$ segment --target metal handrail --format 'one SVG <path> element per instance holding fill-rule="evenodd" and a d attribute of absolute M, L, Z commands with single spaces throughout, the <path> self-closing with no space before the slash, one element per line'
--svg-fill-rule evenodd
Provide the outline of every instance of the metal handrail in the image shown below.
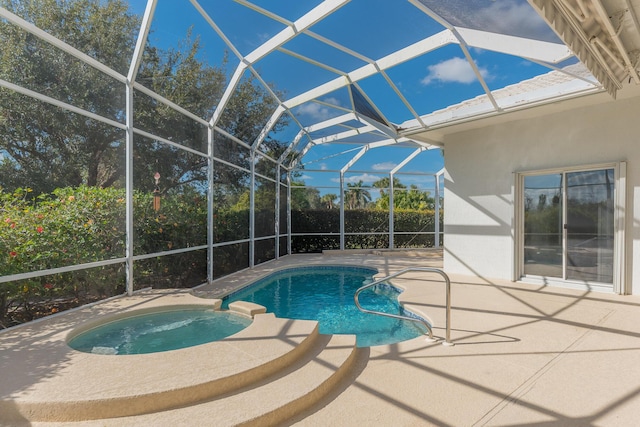
<path fill-rule="evenodd" d="M 354 297 L 355 304 L 360 311 L 367 313 L 388 317 L 422 323 L 427 329 L 429 338 L 433 340 L 433 334 L 431 326 L 424 319 L 387 313 L 365 309 L 359 304 L 359 294 L 365 290 L 393 278 L 412 271 L 418 271 L 438 273 L 444 278 L 446 287 L 446 337 L 443 345 L 453 345 L 450 340 L 450 325 L 451 303 L 450 280 L 447 274 L 440 269 L 428 267 L 409 267 L 368 284 L 361 287 L 355 292 Z"/>

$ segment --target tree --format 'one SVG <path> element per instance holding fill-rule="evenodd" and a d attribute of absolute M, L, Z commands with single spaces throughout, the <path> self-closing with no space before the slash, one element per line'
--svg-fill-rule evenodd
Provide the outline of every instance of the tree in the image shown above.
<path fill-rule="evenodd" d="M 30 185 L 36 194 L 49 192 L 58 187 L 86 185 L 106 187 L 122 183 L 124 175 L 124 149 L 125 135 L 123 130 L 5 89 L 0 89 L 0 186 L 10 191 L 19 186 Z M 0 21 L 0 37 L 3 47 L 0 56 L 0 78 L 121 123 L 125 120 L 125 86 L 119 82 L 6 21 Z M 125 75 L 129 69 L 141 18 L 130 13 L 125 0 L 36 0 L 30 1 L 0 0 L 1 5 L 54 36 Z M 137 81 L 205 120 L 210 118 L 226 86 L 226 61 L 215 68 L 200 61 L 201 41 L 189 31 L 176 49 L 163 49 L 146 44 Z M 134 184 L 137 189 L 153 191 L 153 173 L 160 172 L 162 190 L 166 191 L 193 183 L 202 186 L 206 179 L 206 158 L 140 136 L 134 135 Z M 134 91 L 134 121 L 135 127 L 206 153 L 207 128 L 140 92 Z M 219 127 L 251 144 L 276 107 L 276 100 L 249 74 L 238 86 L 222 116 Z M 217 134 L 215 140 L 216 155 L 238 165 L 247 165 L 247 150 L 238 148 L 237 144 Z M 225 191 L 240 191 L 247 186 L 246 174 L 236 168 L 215 168 L 216 179 L 227 186 Z M 276 129 L 285 122 L 276 123 Z"/>
<path fill-rule="evenodd" d="M 323 205 L 325 205 L 327 209 L 332 209 L 335 207 L 335 203 L 338 198 L 339 197 L 335 194 L 326 194 L 321 197 L 321 201 Z"/>
<path fill-rule="evenodd" d="M 393 186 L 394 188 L 394 209 L 417 210 L 435 209 L 435 199 L 431 197 L 429 191 L 420 191 L 417 186 L 412 184 L 409 189 L 394 176 Z M 380 196 L 375 203 L 378 209 L 389 210 L 389 178 L 385 177 L 373 183 L 373 187 L 380 188 Z"/>
<path fill-rule="evenodd" d="M 356 183 L 347 183 L 348 190 L 345 193 L 346 208 L 351 209 L 365 209 L 371 200 L 371 196 L 368 190 L 363 189 L 363 181 L 361 180 Z"/>
<path fill-rule="evenodd" d="M 389 210 L 389 199 L 390 181 L 389 177 L 385 177 L 375 182 L 371 185 L 375 188 L 380 189 L 380 196 L 376 202 L 376 206 L 378 209 Z M 407 187 L 399 181 L 397 177 L 393 177 L 393 183 L 394 189 L 403 189 Z"/>
<path fill-rule="evenodd" d="M 122 167 L 113 161 L 118 157 L 124 134 L 121 130 L 7 90 L 0 90 L 0 152 L 4 152 L 0 174 L 0 185 L 10 188 L 25 183 L 41 192 L 48 192 L 57 186 L 86 184 L 110 186 L 116 181 Z M 0 20 L 0 38 L 3 46 L 0 61 L 0 75 L 3 79 L 120 122 L 124 108 L 124 91 L 110 78 L 13 25 Z M 126 72 L 127 64 L 134 46 L 137 20 L 127 12 L 126 3 L 119 1 L 110 1 L 103 4 L 86 0 L 59 2 L 55 0 L 43 0 L 26 2 L 2 0 L 3 6 L 74 47 L 79 48 L 117 71 Z"/>
<path fill-rule="evenodd" d="M 394 194 L 394 207 L 398 209 L 411 210 L 420 210 L 435 209 L 435 199 L 431 197 L 429 191 L 420 191 L 417 186 L 411 185 L 407 191 L 400 191 Z"/>
<path fill-rule="evenodd" d="M 304 182 L 296 181 L 291 181 L 291 208 L 294 210 L 298 210 L 319 209 L 321 206 L 320 194 L 318 189 L 304 186 Z"/>

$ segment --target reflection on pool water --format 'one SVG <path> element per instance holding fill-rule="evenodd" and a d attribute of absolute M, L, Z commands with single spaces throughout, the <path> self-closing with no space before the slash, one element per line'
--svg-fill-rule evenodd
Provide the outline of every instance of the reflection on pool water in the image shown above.
<path fill-rule="evenodd" d="M 234 313 L 215 311 L 211 309 L 199 308 L 166 311 L 162 311 L 128 317 L 110 322 L 81 333 L 69 341 L 69 346 L 79 351 L 97 354 L 121 355 L 126 354 L 144 354 L 179 349 L 219 340 L 234 334 L 245 328 L 251 323 L 251 319 Z"/>
<path fill-rule="evenodd" d="M 231 295 L 223 301 L 223 307 L 227 307 L 230 302 L 241 300 L 253 302 L 262 305 L 279 317 L 295 319 L 317 320 L 319 324 L 319 332 L 326 334 L 356 334 L 358 347 L 395 343 L 416 337 L 425 333 L 422 327 L 414 322 L 384 317 L 360 312 L 354 304 L 354 293 L 366 281 L 371 281 L 377 270 L 357 267 L 304 267 L 284 270 L 270 275 Z M 384 284 L 364 291 L 359 295 L 362 307 L 372 310 L 396 314 L 405 314 L 397 300 L 400 290 L 392 286 Z"/>

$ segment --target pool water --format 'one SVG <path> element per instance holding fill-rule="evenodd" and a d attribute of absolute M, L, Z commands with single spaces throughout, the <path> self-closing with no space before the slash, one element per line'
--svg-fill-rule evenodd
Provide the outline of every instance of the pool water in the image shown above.
<path fill-rule="evenodd" d="M 307 267 L 286 270 L 267 276 L 250 286 L 230 295 L 223 303 L 224 308 L 231 302 L 240 300 L 253 302 L 264 306 L 278 317 L 296 319 L 315 320 L 319 321 L 319 332 L 325 334 L 355 334 L 358 347 L 395 343 L 420 336 L 425 333 L 424 327 L 414 322 L 396 319 L 361 312 L 354 304 L 354 293 L 366 281 L 370 282 L 376 271 L 371 269 L 348 267 Z M 363 291 L 360 295 L 359 300 L 363 308 L 395 314 L 405 314 L 397 300 L 400 291 L 389 285 L 378 286 Z"/>
<path fill-rule="evenodd" d="M 210 309 L 181 309 L 183 310 L 164 311 L 130 317 L 107 323 L 84 332 L 69 341 L 69 346 L 79 351 L 98 354 L 142 354 L 172 350 L 193 346 L 219 340 L 242 330 L 251 323 L 251 319 L 233 313 L 217 311 Z"/>

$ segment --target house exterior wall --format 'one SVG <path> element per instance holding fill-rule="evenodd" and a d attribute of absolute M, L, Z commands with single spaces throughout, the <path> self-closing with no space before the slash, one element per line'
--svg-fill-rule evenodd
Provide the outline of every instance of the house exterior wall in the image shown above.
<path fill-rule="evenodd" d="M 640 295 L 640 96 L 502 124 L 489 126 L 479 129 L 448 135 L 445 140 L 444 268 L 447 273 L 476 275 L 487 278 L 509 279 L 513 278 L 515 221 L 514 214 L 514 173 L 527 171 L 578 166 L 623 161 L 627 161 L 627 182 L 625 232 L 627 292 Z M 632 265 L 637 257 L 638 265 Z"/>

